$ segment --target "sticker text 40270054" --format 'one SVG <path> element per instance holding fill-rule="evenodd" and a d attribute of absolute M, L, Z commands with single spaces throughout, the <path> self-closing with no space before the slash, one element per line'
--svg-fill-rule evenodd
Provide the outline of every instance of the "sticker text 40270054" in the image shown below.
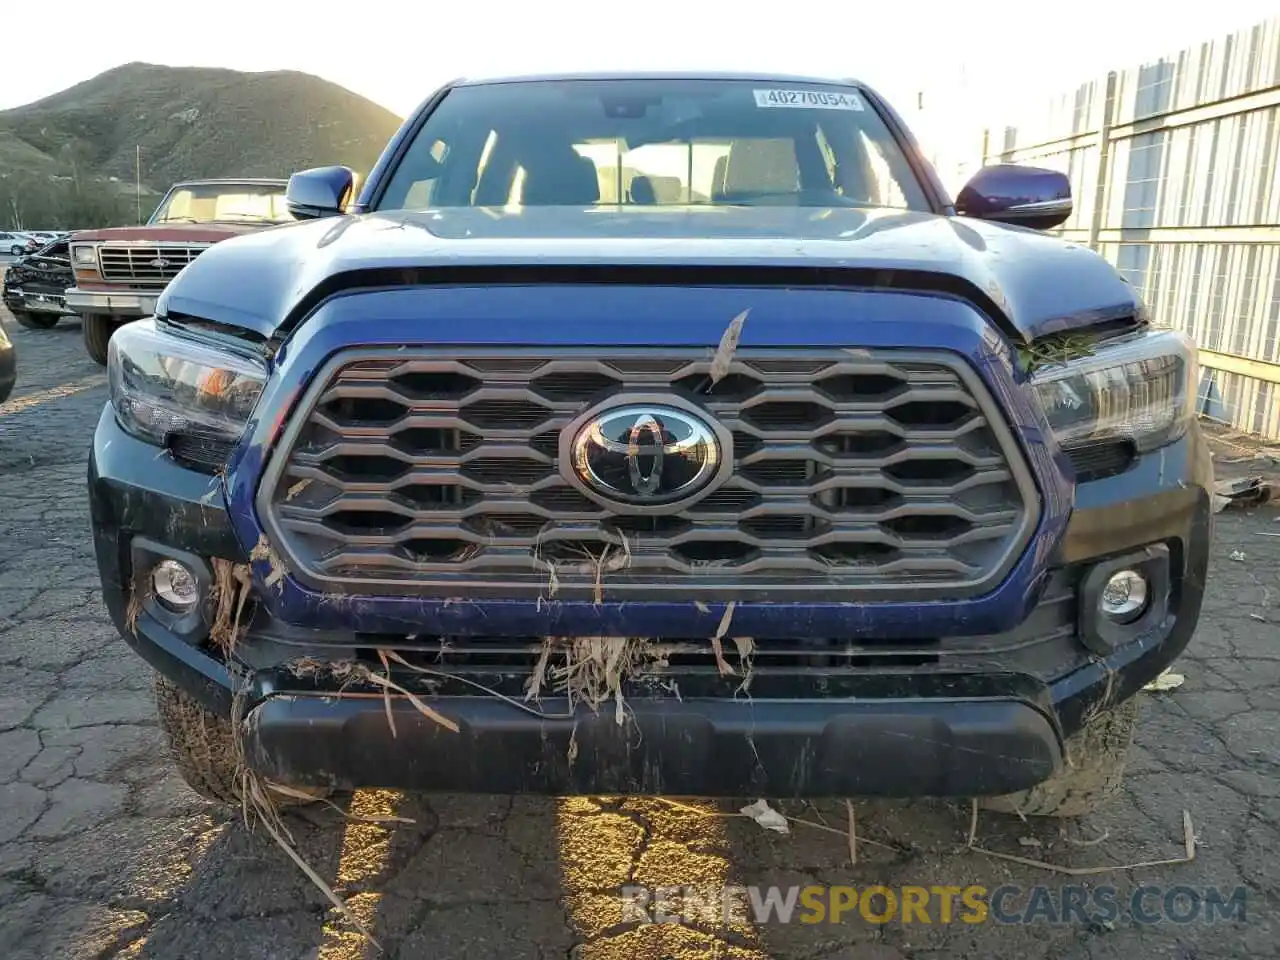
<path fill-rule="evenodd" d="M 827 109 L 862 111 L 864 108 L 861 100 L 854 92 L 840 92 L 799 89 L 758 89 L 753 91 L 757 107 Z"/>

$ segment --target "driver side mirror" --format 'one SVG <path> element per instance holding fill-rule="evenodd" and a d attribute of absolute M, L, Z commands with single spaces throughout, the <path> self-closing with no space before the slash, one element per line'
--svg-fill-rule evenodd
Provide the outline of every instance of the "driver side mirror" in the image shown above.
<path fill-rule="evenodd" d="M 323 218 L 343 213 L 354 187 L 355 173 L 345 166 L 329 166 L 299 171 L 290 177 L 286 190 L 286 205 L 291 215 L 300 220 Z"/>
<path fill-rule="evenodd" d="M 1050 229 L 1066 221 L 1073 210 L 1070 182 L 1065 174 L 1048 169 L 1010 164 L 1001 164 L 981 168 L 968 182 L 956 198 L 956 210 L 960 215 L 985 220 L 1014 224 L 1040 230 Z"/>

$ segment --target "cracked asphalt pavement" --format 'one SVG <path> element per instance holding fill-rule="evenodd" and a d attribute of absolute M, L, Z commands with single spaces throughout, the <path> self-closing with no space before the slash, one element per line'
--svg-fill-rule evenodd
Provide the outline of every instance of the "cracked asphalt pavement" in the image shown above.
<path fill-rule="evenodd" d="M 1280 537 L 1280 512 L 1274 506 L 1220 513 L 1209 594 L 1199 631 L 1178 668 L 1186 682 L 1170 692 L 1147 695 L 1126 786 L 1120 798 L 1093 816 L 1063 825 L 985 814 L 977 822 L 977 843 L 991 850 L 1073 867 L 1112 866 L 1113 872 L 1074 878 L 967 849 L 969 807 L 945 802 L 857 802 L 858 863 L 850 865 L 843 804 L 783 808 L 828 829 L 798 823 L 784 836 L 731 814 L 745 803 L 420 797 L 365 790 L 350 799 L 351 814 L 413 818 L 413 824 L 357 822 L 324 808 L 286 817 L 302 856 L 348 902 L 390 957 L 615 960 L 718 957 L 740 960 L 939 960 L 943 958 L 1211 958 L 1276 956 L 1275 900 L 1280 887 L 1280 590 Z M 85 485 L 86 448 L 105 397 L 105 376 L 86 357 L 76 321 L 45 331 L 26 331 L 1 317 L 19 349 L 19 389 L 0 410 L 0 875 L 0 949 L 7 958 L 350 958 L 380 955 L 259 828 L 248 830 L 237 812 L 210 807 L 185 788 L 168 762 L 154 715 L 148 670 L 117 638 L 102 608 L 90 542 Z M 640 926 L 623 917 L 619 889 L 630 883 L 890 886 L 1114 886 L 1121 904 L 1141 885 L 1246 891 L 1245 915 L 1215 922 L 1145 924 L 1124 911 L 1112 922 L 1014 925 L 919 922 L 871 923 L 854 911 L 836 925 L 702 919 Z M 1185 808 L 1200 841 L 1195 862 L 1131 871 L 1123 865 L 1180 856 Z M 1249 471 L 1239 447 L 1220 443 L 1222 470 Z"/>

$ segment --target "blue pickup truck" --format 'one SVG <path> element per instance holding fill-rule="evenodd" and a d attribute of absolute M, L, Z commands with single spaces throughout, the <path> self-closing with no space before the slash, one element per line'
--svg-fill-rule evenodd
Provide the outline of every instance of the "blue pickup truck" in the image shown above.
<path fill-rule="evenodd" d="M 1199 618 L 1211 531 L 1211 464 L 1195 418 L 1196 352 L 1181 334 L 1152 328 L 1136 292 L 1097 254 L 1044 232 L 1071 216 L 1070 183 L 1057 171 L 1002 165 L 985 168 L 952 200 L 892 107 L 863 83 L 786 76 L 625 74 L 456 81 L 437 91 L 407 120 L 363 183 L 343 166 L 297 172 L 287 187 L 294 222 L 216 244 L 183 270 L 159 298 L 155 316 L 123 326 L 110 341 L 110 398 L 98 425 L 88 472 L 95 545 L 107 606 L 123 638 L 155 669 L 159 715 L 182 775 L 205 797 L 233 803 L 250 777 L 292 800 L 360 787 L 487 793 L 978 797 L 990 808 L 1062 817 L 1089 810 L 1118 786 L 1137 716 L 1136 693 L 1184 650 Z"/>

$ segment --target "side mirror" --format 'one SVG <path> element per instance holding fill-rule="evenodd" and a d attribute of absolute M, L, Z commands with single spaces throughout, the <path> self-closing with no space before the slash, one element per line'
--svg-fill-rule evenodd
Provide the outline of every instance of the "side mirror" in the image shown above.
<path fill-rule="evenodd" d="M 286 207 L 294 217 L 301 220 L 321 218 L 341 214 L 346 206 L 355 182 L 355 173 L 345 166 L 328 166 L 296 172 L 290 177 L 286 190 Z"/>
<path fill-rule="evenodd" d="M 956 211 L 966 217 L 1015 224 L 1039 230 L 1048 230 L 1067 221 L 1073 209 L 1070 182 L 1065 174 L 1048 169 L 1008 164 L 983 167 L 965 185 L 956 200 Z"/>

